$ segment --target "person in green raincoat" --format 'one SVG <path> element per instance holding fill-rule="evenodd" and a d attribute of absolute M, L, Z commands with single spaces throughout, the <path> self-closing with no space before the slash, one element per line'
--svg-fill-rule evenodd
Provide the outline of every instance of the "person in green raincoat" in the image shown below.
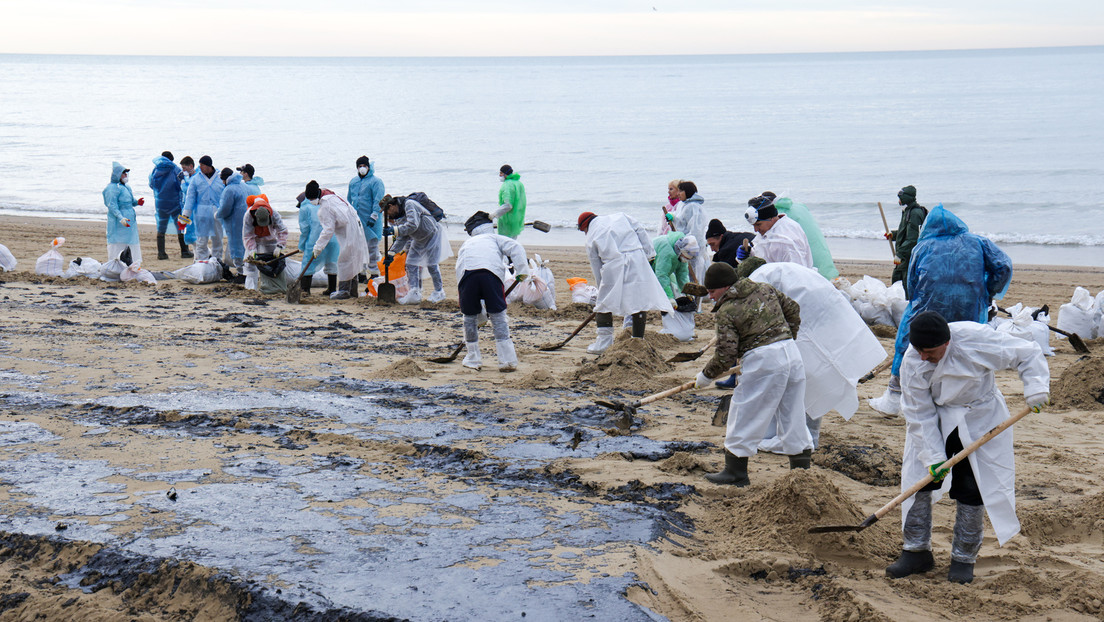
<path fill-rule="evenodd" d="M 492 215 L 497 222 L 497 233 L 515 240 L 519 236 L 524 227 L 526 204 L 526 197 L 525 188 L 520 179 L 520 175 L 514 172 L 511 166 L 507 164 L 500 167 L 500 178 L 502 182 L 499 193 L 499 207 Z"/>
<path fill-rule="evenodd" d="M 676 298 L 681 296 L 682 287 L 690 282 L 688 262 L 697 257 L 699 249 L 695 238 L 682 232 L 673 231 L 653 239 L 652 243 L 656 253 L 653 265 L 656 275 L 673 308 L 677 308 Z"/>
<path fill-rule="evenodd" d="M 779 213 L 787 215 L 800 225 L 807 238 L 812 256 L 815 269 L 828 280 L 833 280 L 839 276 L 839 272 L 835 266 L 825 238 L 809 209 L 803 204 L 797 203 L 787 197 L 775 198 L 774 193 L 767 191 L 761 196 L 774 198 L 773 204 Z"/>

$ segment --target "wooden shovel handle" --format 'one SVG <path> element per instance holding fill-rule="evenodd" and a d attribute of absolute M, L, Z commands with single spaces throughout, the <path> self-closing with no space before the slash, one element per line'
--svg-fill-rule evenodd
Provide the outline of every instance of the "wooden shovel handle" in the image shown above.
<path fill-rule="evenodd" d="M 878 202 L 878 207 L 879 209 L 887 237 L 890 232 L 884 211 L 882 207 L 881 202 Z M 894 258 L 896 258 L 896 254 L 895 245 L 893 240 L 887 238 L 891 249 L 891 253 Z"/>
<path fill-rule="evenodd" d="M 659 400 L 688 390 L 694 388 L 697 380 L 692 380 L 683 384 L 643 398 L 639 401 L 639 405 L 645 405 Z M 721 375 L 730 375 L 739 373 L 740 369 L 739 365 L 733 367 Z"/>
<path fill-rule="evenodd" d="M 1019 412 L 1003 422 L 944 462 L 941 468 L 948 468 L 952 467 L 966 458 L 984 444 L 1010 427 L 1025 416 L 1032 412 L 1030 407 L 1026 407 Z M 868 523 L 872 524 L 926 486 L 931 483 L 934 479 L 930 473 L 896 497 L 877 511 L 867 519 Z"/>

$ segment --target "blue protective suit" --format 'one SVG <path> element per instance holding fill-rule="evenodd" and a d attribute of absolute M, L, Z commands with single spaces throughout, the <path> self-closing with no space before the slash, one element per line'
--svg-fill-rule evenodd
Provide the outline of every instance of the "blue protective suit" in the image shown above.
<path fill-rule="evenodd" d="M 931 210 L 920 232 L 917 244 L 912 252 L 908 274 L 910 300 L 898 328 L 892 374 L 899 375 L 901 361 L 908 347 L 909 325 L 913 316 L 927 310 L 939 312 L 948 322 L 969 321 L 984 323 L 988 322 L 988 310 L 993 299 L 1002 299 L 1009 285 L 1012 275 L 1012 260 L 987 238 L 969 232 L 968 225 L 940 204 Z"/>
<path fill-rule="evenodd" d="M 363 227 L 366 240 L 370 247 L 373 240 L 377 241 L 382 238 L 383 219 L 379 202 L 385 195 L 384 183 L 374 175 L 375 162 L 370 162 L 368 174 L 362 178 L 358 175 L 349 182 L 347 197 L 347 201 L 356 211 Z"/>
<path fill-rule="evenodd" d="M 180 203 L 182 212 L 187 192 L 187 188 L 191 177 L 187 173 L 182 170 L 180 179 L 181 193 Z M 196 240 L 195 223 L 193 222 L 186 225 L 184 232 L 184 238 L 185 244 L 190 245 L 195 244 Z"/>
<path fill-rule="evenodd" d="M 207 178 L 202 172 L 197 172 L 188 180 L 186 198 L 183 213 L 192 219 L 195 224 L 197 238 L 213 238 L 218 231 L 216 227 L 215 212 L 219 207 L 222 194 L 225 187 L 217 173 L 213 173 L 211 178 Z"/>
<path fill-rule="evenodd" d="M 221 195 L 220 205 L 214 216 L 224 222 L 224 233 L 227 238 L 230 257 L 236 264 L 240 264 L 245 255 L 245 248 L 242 235 L 243 223 L 248 207 L 246 199 L 252 192 L 248 185 L 244 183 L 241 173 L 236 173 L 229 178 Z"/>
<path fill-rule="evenodd" d="M 253 176 L 249 182 L 244 182 L 248 190 L 247 196 L 258 195 L 262 194 L 261 186 L 265 183 L 263 178 L 259 176 Z"/>
<path fill-rule="evenodd" d="M 126 168 L 117 162 L 113 162 L 110 182 L 105 188 L 102 193 L 105 205 L 108 209 L 107 226 L 107 244 L 116 244 L 137 245 L 139 241 L 137 224 L 135 218 L 135 207 L 137 203 L 129 186 L 119 182 Z M 127 219 L 130 223 L 129 227 L 125 226 L 120 220 Z"/>
<path fill-rule="evenodd" d="M 320 206 L 312 204 L 309 200 L 304 199 L 299 206 L 299 226 L 300 232 L 298 246 L 303 255 L 303 267 L 308 262 L 315 244 L 322 231 L 322 225 L 318 216 Z M 340 247 L 338 240 L 335 236 L 325 247 L 320 255 L 311 263 L 308 273 L 312 275 L 325 266 L 327 274 L 336 274 Z"/>
<path fill-rule="evenodd" d="M 160 214 L 170 215 L 174 216 L 179 214 L 182 206 L 181 199 L 181 182 L 180 178 L 182 171 L 180 167 L 164 156 L 159 156 L 153 160 L 154 167 L 149 176 L 148 181 L 150 187 L 154 194 L 156 210 Z"/>

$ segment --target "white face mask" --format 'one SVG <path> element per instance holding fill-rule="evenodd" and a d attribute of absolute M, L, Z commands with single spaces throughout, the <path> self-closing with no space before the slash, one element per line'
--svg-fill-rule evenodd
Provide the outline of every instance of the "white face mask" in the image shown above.
<path fill-rule="evenodd" d="M 369 173 L 369 168 L 364 166 L 362 166 L 357 169 L 360 176 L 365 176 Z"/>
<path fill-rule="evenodd" d="M 499 178 L 500 176 L 500 181 L 505 181 L 506 177 L 504 174 L 500 173 Z"/>
<path fill-rule="evenodd" d="M 313 199 L 315 200 L 310 200 L 310 203 L 316 206 L 320 204 L 320 199 Z"/>
<path fill-rule="evenodd" d="M 127 174 L 123 174 L 120 179 L 120 183 L 125 185 L 128 181 L 129 177 Z"/>

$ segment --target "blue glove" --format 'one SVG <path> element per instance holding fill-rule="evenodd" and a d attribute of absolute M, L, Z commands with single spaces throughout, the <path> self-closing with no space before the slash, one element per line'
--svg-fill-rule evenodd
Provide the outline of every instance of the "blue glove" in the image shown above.
<path fill-rule="evenodd" d="M 736 257 L 737 261 L 742 261 L 748 258 L 750 254 L 748 250 L 743 247 L 737 248 Z"/>
<path fill-rule="evenodd" d="M 383 261 L 384 265 L 386 266 L 390 266 L 394 259 L 394 255 L 386 255 Z"/>
<path fill-rule="evenodd" d="M 388 236 L 393 236 L 394 234 L 393 227 L 388 225 L 383 228 L 383 235 Z"/>

